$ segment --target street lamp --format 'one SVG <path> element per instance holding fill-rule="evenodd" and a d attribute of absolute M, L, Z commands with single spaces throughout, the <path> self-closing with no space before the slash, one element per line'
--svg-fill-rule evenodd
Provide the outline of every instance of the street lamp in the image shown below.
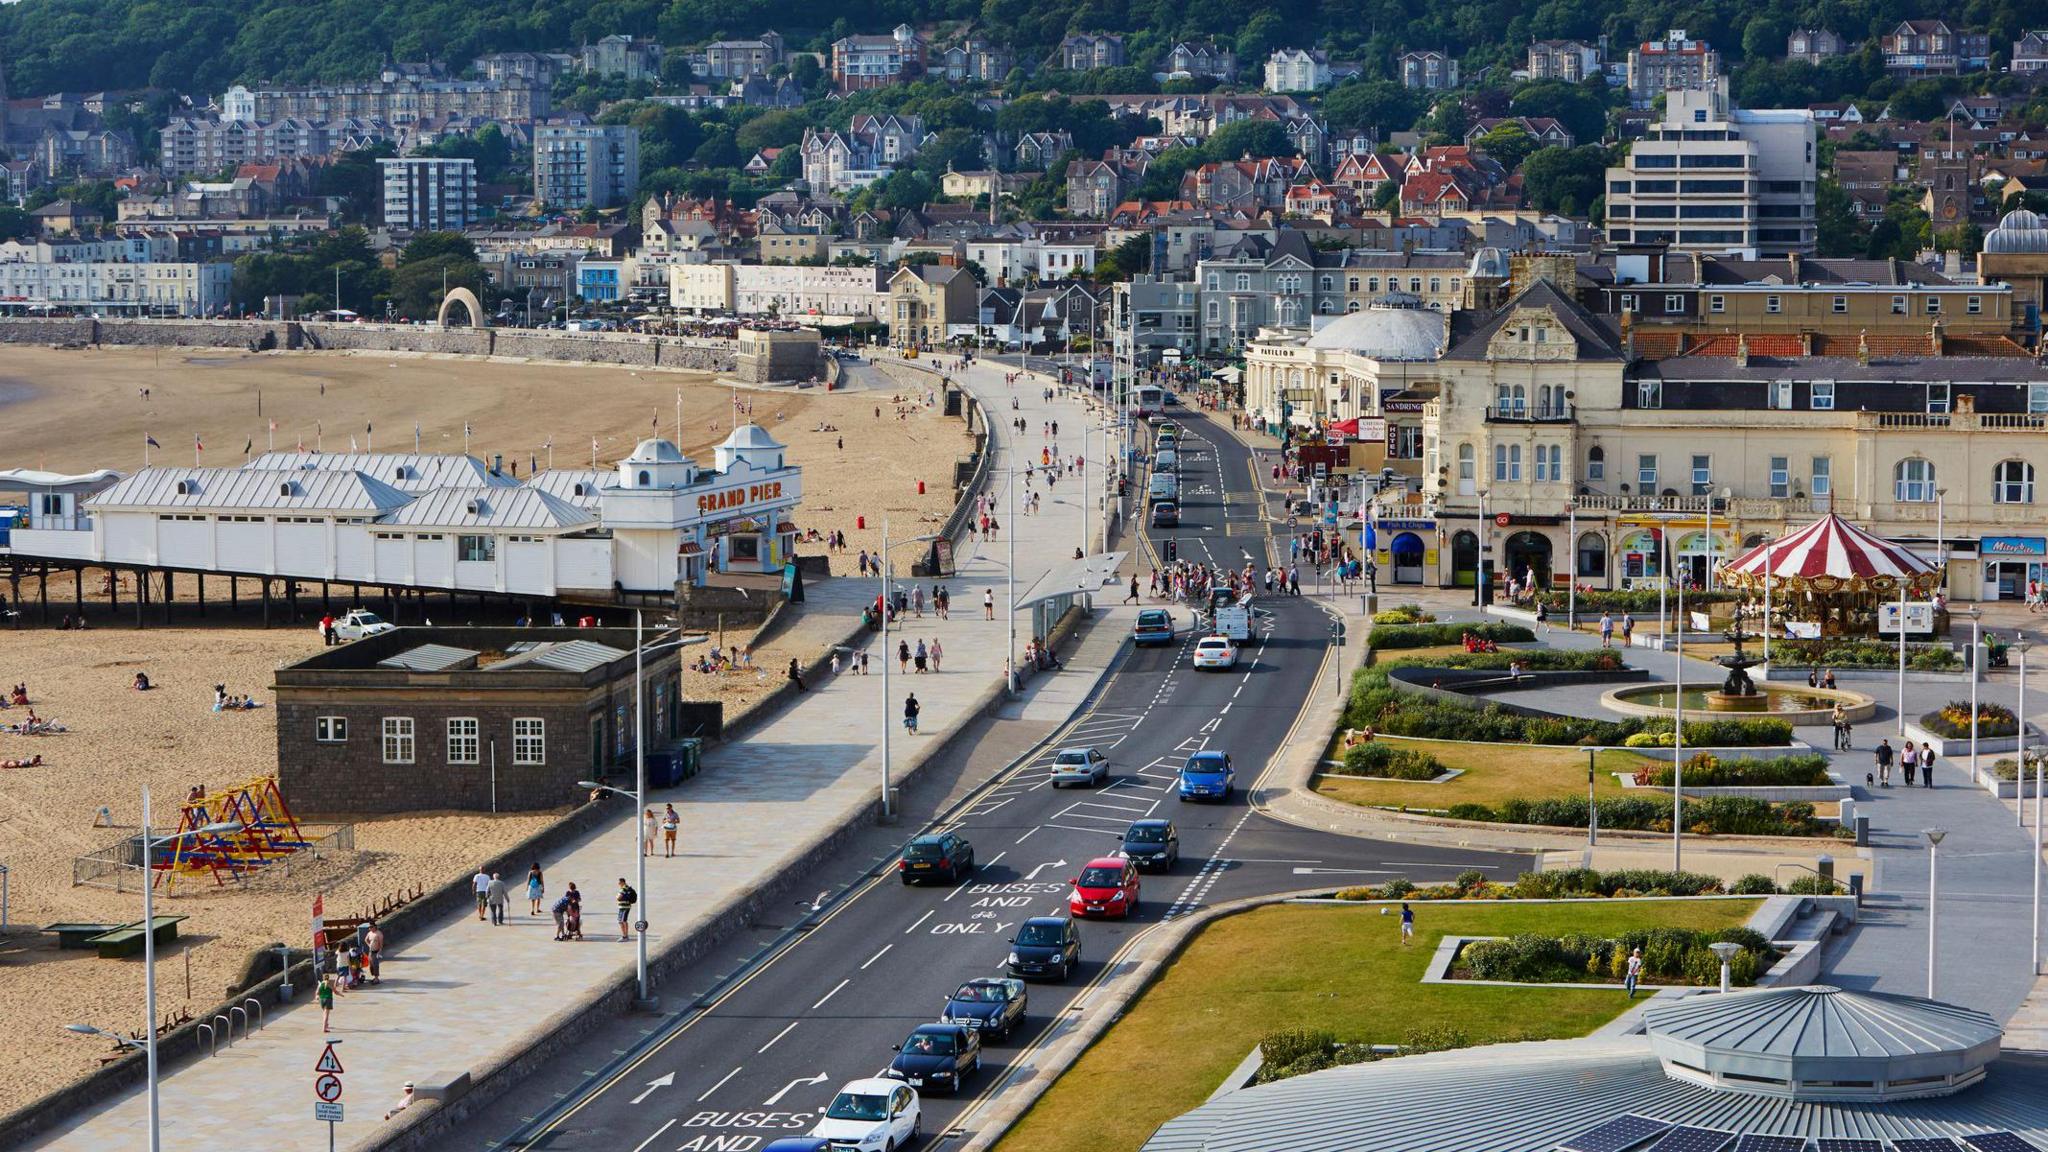
<path fill-rule="evenodd" d="M 1978 707 L 1978 685 L 1982 675 L 1983 652 L 1980 641 L 1981 608 L 1974 604 L 1966 611 L 1971 627 L 1971 654 L 1969 667 L 1971 672 L 1970 699 L 1971 718 L 1970 737 L 1970 770 L 1972 783 L 1981 783 L 1978 756 L 1978 730 L 1980 725 Z"/>
<path fill-rule="evenodd" d="M 1490 551 L 1487 511 L 1488 492 L 1481 488 L 1477 493 L 1479 514 L 1477 540 L 1478 548 L 1477 569 L 1475 576 L 1474 605 L 1483 612 L 1487 605 L 1487 580 Z"/>
<path fill-rule="evenodd" d="M 1578 549 L 1576 529 L 1576 501 L 1568 499 L 1566 505 L 1568 520 L 1567 552 L 1568 594 L 1567 631 L 1576 631 L 1576 585 L 1578 561 Z"/>
<path fill-rule="evenodd" d="M 2016 736 L 2017 744 L 2016 798 L 2020 800 L 2016 807 L 2018 826 L 2026 827 L 2026 809 L 2023 793 L 2025 788 L 2027 756 L 2026 699 L 2026 654 L 2031 645 L 2023 633 L 2018 633 L 2012 646 L 2018 657 L 2018 671 L 2019 687 Z M 2040 819 L 2039 806 L 2039 784 L 2037 780 L 2035 794 L 2037 800 L 2035 822 L 2038 828 Z"/>
<path fill-rule="evenodd" d="M 1907 581 L 1901 577 L 1898 586 L 1899 590 L 1897 626 L 1898 630 L 1897 651 L 1897 733 L 1903 737 L 1905 732 L 1905 715 L 1906 653 Z"/>
<path fill-rule="evenodd" d="M 1709 949 L 1719 960 L 1720 992 L 1725 994 L 1731 990 L 1731 980 L 1730 965 L 1733 957 L 1741 951 L 1742 946 L 1736 942 L 1722 941 L 1709 944 Z"/>
<path fill-rule="evenodd" d="M 1683 645 L 1686 622 L 1684 602 L 1685 583 L 1680 581 L 1677 593 L 1677 634 L 1675 672 L 1673 750 L 1673 793 L 1672 797 L 1673 871 L 1682 871 L 1682 802 L 1683 728 L 1684 660 Z"/>
<path fill-rule="evenodd" d="M 1929 828 L 1922 831 L 1929 845 L 1929 877 L 1928 900 L 1929 904 L 1927 998 L 1936 999 L 1936 943 L 1938 938 L 1937 907 L 1938 847 L 1946 834 L 1946 829 Z"/>
<path fill-rule="evenodd" d="M 881 689 L 882 719 L 881 758 L 882 786 L 882 816 L 885 821 L 892 816 L 890 777 L 891 771 L 889 697 L 889 661 L 895 658 L 888 644 L 888 621 L 893 602 L 890 596 L 890 586 L 894 574 L 888 556 L 892 543 L 889 536 L 889 521 L 885 516 L 882 531 L 882 604 L 880 614 L 880 646 L 884 657 Z M 939 534 L 923 534 L 896 543 L 928 542 L 939 538 Z M 1011 552 L 1014 558 L 1014 536 Z"/>
<path fill-rule="evenodd" d="M 1775 537 L 1765 541 L 1763 546 L 1764 558 L 1763 570 L 1764 600 L 1762 627 L 1763 636 L 1762 651 L 1767 675 L 1772 675 L 1770 647 L 1774 626 L 1772 616 L 1772 582 L 1774 573 L 1772 555 Z"/>

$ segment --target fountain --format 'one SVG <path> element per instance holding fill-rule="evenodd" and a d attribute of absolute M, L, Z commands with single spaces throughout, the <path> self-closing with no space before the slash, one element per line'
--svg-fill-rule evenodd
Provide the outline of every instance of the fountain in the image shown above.
<path fill-rule="evenodd" d="M 1746 636 L 1738 613 L 1730 631 L 1723 634 L 1734 644 L 1734 654 L 1715 658 L 1730 671 L 1720 691 L 1706 694 L 1707 710 L 1717 712 L 1764 712 L 1772 710 L 1770 701 L 1755 685 L 1748 673 L 1748 669 L 1762 663 L 1761 659 L 1753 659 L 1744 654 L 1743 645 Z"/>

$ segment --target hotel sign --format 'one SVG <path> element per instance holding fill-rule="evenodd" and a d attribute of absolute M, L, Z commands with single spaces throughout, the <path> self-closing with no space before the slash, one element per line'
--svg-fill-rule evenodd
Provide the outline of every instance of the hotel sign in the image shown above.
<path fill-rule="evenodd" d="M 763 481 L 699 495 L 697 499 L 697 512 L 705 514 L 748 507 L 760 503 L 775 503 L 795 499 L 796 493 L 793 483 L 786 491 L 784 481 Z"/>

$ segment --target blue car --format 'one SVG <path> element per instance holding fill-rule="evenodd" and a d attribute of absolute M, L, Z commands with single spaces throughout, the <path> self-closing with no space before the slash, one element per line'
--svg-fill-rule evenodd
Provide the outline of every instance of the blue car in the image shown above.
<path fill-rule="evenodd" d="M 1223 751 L 1206 750 L 1193 754 L 1183 766 L 1177 781 L 1177 797 L 1184 802 L 1193 799 L 1227 801 L 1234 790 L 1234 776 L 1229 755 Z"/>

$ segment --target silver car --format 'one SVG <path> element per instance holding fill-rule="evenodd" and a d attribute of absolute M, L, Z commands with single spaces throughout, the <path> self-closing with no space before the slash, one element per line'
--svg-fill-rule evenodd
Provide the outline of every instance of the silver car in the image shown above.
<path fill-rule="evenodd" d="M 1106 783 L 1109 775 L 1107 757 L 1095 747 L 1076 747 L 1061 750 L 1056 754 L 1051 766 L 1051 785 L 1056 788 L 1066 784 L 1098 785 Z"/>

